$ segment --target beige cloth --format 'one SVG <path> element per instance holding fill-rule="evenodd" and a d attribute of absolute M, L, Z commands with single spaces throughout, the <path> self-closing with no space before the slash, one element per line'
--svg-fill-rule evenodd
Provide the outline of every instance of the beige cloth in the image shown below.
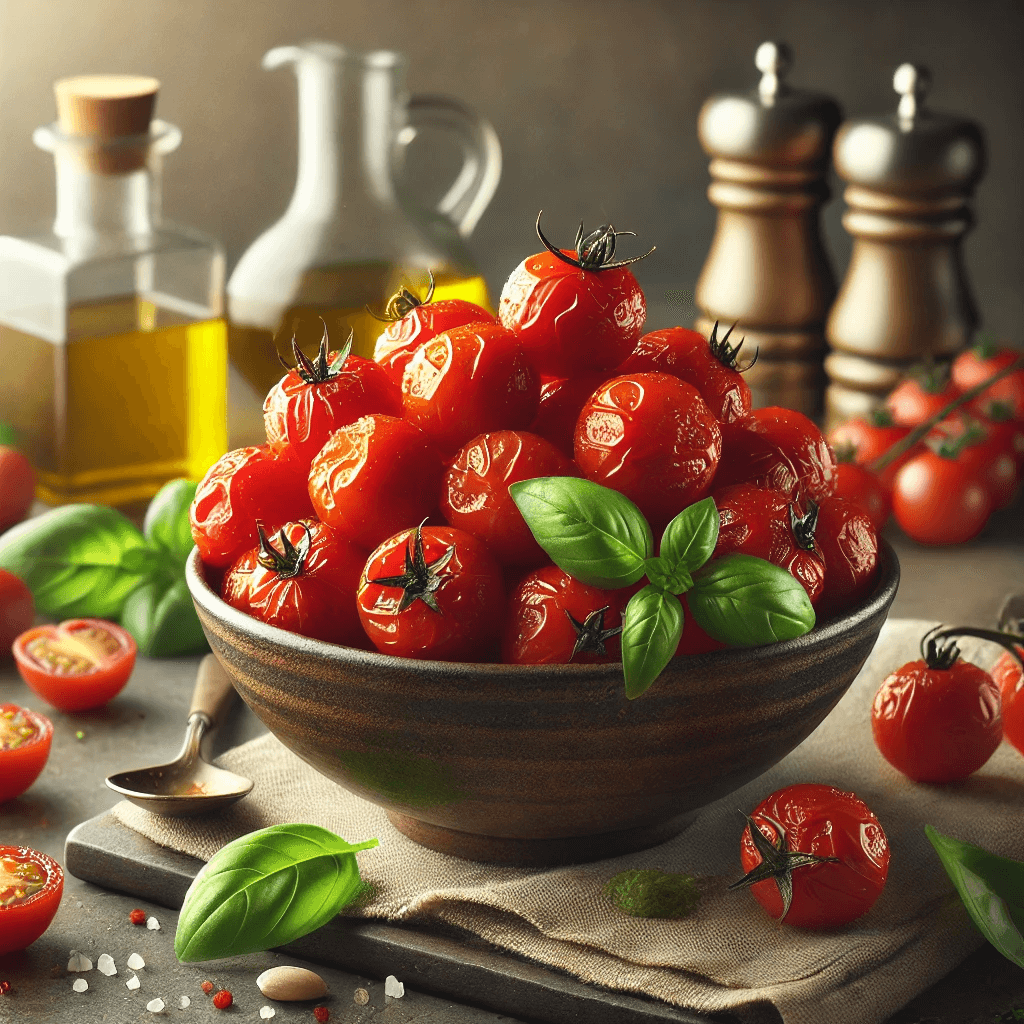
<path fill-rule="evenodd" d="M 358 855 L 362 876 L 380 887 L 376 900 L 358 914 L 391 920 L 443 921 L 471 931 L 494 944 L 607 988 L 642 993 L 700 1012 L 735 1011 L 770 1000 L 787 1024 L 878 1023 L 939 979 L 984 941 L 969 919 L 924 834 L 924 823 L 1013 859 L 1024 859 L 1024 758 L 1005 742 L 982 771 L 963 783 L 939 787 L 914 784 L 894 771 L 879 755 L 871 738 L 870 707 L 877 686 L 889 671 L 918 656 L 916 644 L 929 623 L 897 619 L 886 624 L 876 648 L 846 696 L 813 735 L 771 771 L 733 795 L 705 809 L 684 834 L 648 851 L 586 865 L 544 870 L 502 868 L 468 862 L 423 849 L 392 828 L 383 811 L 325 780 L 268 735 L 231 751 L 221 759 L 224 766 L 256 780 L 253 796 L 210 822 L 161 819 L 124 802 L 113 810 L 121 821 L 162 845 L 206 859 L 225 843 L 248 831 L 289 820 L 324 825 L 353 843 L 376 835 L 381 846 Z M 794 782 L 820 782 L 857 793 L 874 810 L 888 836 L 892 852 L 888 883 L 875 908 L 853 925 L 834 933 L 813 933 L 778 924 L 761 910 L 748 891 L 725 892 L 726 885 L 740 876 L 738 845 L 743 823 L 736 809 L 749 810 L 767 794 Z M 703 898 L 693 917 L 677 921 L 636 919 L 615 910 L 601 893 L 606 880 L 627 868 L 656 868 L 705 876 Z M 988 645 L 964 641 L 965 656 L 987 666 L 999 651 Z"/>

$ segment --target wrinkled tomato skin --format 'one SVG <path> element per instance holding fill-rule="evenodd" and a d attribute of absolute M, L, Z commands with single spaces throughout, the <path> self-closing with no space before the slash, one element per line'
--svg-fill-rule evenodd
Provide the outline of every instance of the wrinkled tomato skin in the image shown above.
<path fill-rule="evenodd" d="M 607 591 L 581 583 L 553 565 L 533 570 L 524 578 L 509 599 L 502 650 L 502 661 L 513 664 L 561 664 L 608 663 L 621 661 L 620 637 L 616 635 L 605 640 L 606 656 L 601 656 L 595 652 L 582 652 L 572 657 L 578 633 L 569 618 L 570 613 L 581 624 L 594 611 L 607 607 L 603 620 L 604 629 L 621 628 L 624 590 Z"/>
<path fill-rule="evenodd" d="M 829 443 L 836 450 L 849 445 L 853 447 L 855 464 L 866 467 L 911 432 L 909 428 L 892 425 L 878 425 L 858 418 L 847 421 L 831 431 L 828 437 Z M 901 466 L 922 449 L 920 444 L 895 460 L 878 473 L 878 479 L 887 492 L 891 492 L 895 476 Z"/>
<path fill-rule="evenodd" d="M 0 658 L 7 656 L 14 641 L 18 635 L 31 627 L 35 618 L 34 600 L 30 590 L 20 578 L 6 570 L 0 569 Z"/>
<path fill-rule="evenodd" d="M 355 594 L 367 555 L 366 550 L 343 538 L 323 522 L 309 522 L 310 546 L 298 575 L 282 577 L 278 572 L 259 564 L 259 548 L 254 548 L 240 556 L 225 577 L 221 595 L 227 603 L 270 625 L 312 638 L 346 646 L 365 646 L 366 638 L 359 620 L 355 602 Z M 305 533 L 300 523 L 288 523 L 282 529 L 294 547 L 303 542 Z M 279 534 L 270 538 L 276 550 L 283 550 Z"/>
<path fill-rule="evenodd" d="M 51 750 L 53 730 L 51 721 L 41 714 L 13 704 L 1 704 L 0 716 L 21 715 L 34 730 L 33 735 L 27 738 L 18 746 L 12 749 L 5 749 L 3 724 L 0 722 L 0 804 L 19 796 L 31 786 L 42 772 Z"/>
<path fill-rule="evenodd" d="M 783 924 L 814 930 L 839 928 L 861 917 L 875 904 L 885 885 L 890 859 L 889 845 L 881 824 L 865 803 L 854 794 L 819 784 L 796 784 L 771 794 L 750 814 L 764 836 L 773 843 L 777 838 L 776 821 L 783 829 L 788 850 L 838 858 L 838 862 L 813 864 L 794 869 L 792 902 Z M 772 917 L 780 918 L 784 907 L 775 882 L 770 879 L 752 884 L 751 893 Z M 744 829 L 741 845 L 741 863 L 746 873 L 762 862 L 750 836 L 749 827 Z"/>
<path fill-rule="evenodd" d="M 963 543 L 976 537 L 985 526 L 992 508 L 988 492 L 964 461 L 944 457 L 926 448 L 902 467 L 896 477 L 893 492 L 893 513 L 902 530 L 915 541 L 928 545 L 945 545 Z"/>
<path fill-rule="evenodd" d="M 229 567 L 243 552 L 258 543 L 257 520 L 262 521 L 266 530 L 277 531 L 285 522 L 311 517 L 313 513 L 307 489 L 307 468 L 288 444 L 245 447 L 228 452 L 210 468 L 198 486 L 190 511 L 191 532 L 204 563 L 214 567 Z"/>
<path fill-rule="evenodd" d="M 529 431 L 549 441 L 568 457 L 572 459 L 574 452 L 574 440 L 577 421 L 584 406 L 598 388 L 618 374 L 606 372 L 584 374 L 577 377 L 552 380 L 542 383 L 538 410 Z"/>
<path fill-rule="evenodd" d="M 641 337 L 631 355 L 622 363 L 617 372 L 622 376 L 640 372 L 663 372 L 673 375 L 696 388 L 714 416 L 721 422 L 732 422 L 743 418 L 751 412 L 751 394 L 749 386 L 738 371 L 725 365 L 713 354 L 708 340 L 699 332 L 681 327 L 675 327 L 649 333 Z"/>
<path fill-rule="evenodd" d="M 404 418 L 424 431 L 445 458 L 451 458 L 464 445 L 481 433 L 503 429 L 526 429 L 536 415 L 540 391 L 539 379 L 530 366 L 514 333 L 497 324 L 475 324 L 453 329 L 438 336 L 417 349 L 406 366 L 402 385 Z"/>
<path fill-rule="evenodd" d="M 402 588 L 374 583 L 374 579 L 399 576 L 405 571 L 406 552 L 414 530 L 404 530 L 385 541 L 369 556 L 360 581 L 357 596 L 359 615 L 367 635 L 380 652 L 410 658 L 461 661 L 488 661 L 495 655 L 504 621 L 505 596 L 501 569 L 484 544 L 471 535 L 452 527 L 422 527 L 424 556 L 428 566 L 443 557 L 450 546 L 455 549 L 452 558 L 440 572 L 445 581 L 434 593 L 441 615 L 418 599 L 399 612 Z"/>
<path fill-rule="evenodd" d="M 876 745 L 884 758 L 897 770 L 917 782 L 944 783 L 964 779 L 982 767 L 998 747 L 1003 735 L 999 689 L 992 676 L 979 667 L 961 659 L 948 669 L 930 668 L 924 660 L 910 662 L 888 676 L 877 691 L 872 707 L 872 729 Z"/>
<path fill-rule="evenodd" d="M 840 461 L 837 465 L 836 478 L 836 487 L 833 497 L 843 499 L 858 507 L 869 518 L 877 533 L 883 529 L 891 513 L 891 499 L 889 491 L 882 483 L 879 478 L 864 466 Z"/>
<path fill-rule="evenodd" d="M 1020 663 L 1006 650 L 992 668 L 991 674 L 1000 691 L 1003 734 L 1006 740 L 1024 755 L 1024 682 Z M 1024 645 L 1015 645 L 1018 652 L 1024 657 Z"/>
<path fill-rule="evenodd" d="M 482 307 L 464 300 L 450 299 L 419 305 L 399 320 L 390 323 L 378 338 L 374 349 L 373 358 L 400 390 L 406 364 L 417 349 L 438 335 L 454 328 L 476 323 L 496 323 L 495 318 Z"/>
<path fill-rule="evenodd" d="M 26 898 L 14 900 L 10 905 L 3 906 L 4 891 L 0 889 L 0 956 L 26 948 L 42 936 L 52 921 L 59 907 L 63 891 L 64 876 L 59 864 L 44 853 L 24 847 L 0 845 L 0 870 L 7 874 L 16 864 L 28 864 L 36 866 L 45 875 L 45 881 L 41 889 Z"/>
<path fill-rule="evenodd" d="M 551 476 L 580 476 L 577 466 L 541 437 L 524 431 L 498 431 L 479 436 L 461 450 L 443 478 L 441 489 L 441 510 L 448 524 L 472 534 L 485 543 L 494 556 L 502 565 L 539 566 L 550 560 L 533 536 L 509 492 L 510 485 L 523 480 Z"/>
<path fill-rule="evenodd" d="M 821 616 L 829 617 L 842 613 L 865 599 L 874 587 L 877 578 L 878 562 L 878 540 L 875 528 L 867 514 L 852 503 L 832 496 L 819 505 L 815 534 L 816 542 L 822 552 L 827 569 L 820 599 L 816 607 Z"/>
<path fill-rule="evenodd" d="M 946 384 L 940 392 L 934 393 L 927 390 L 916 380 L 908 379 L 899 384 L 890 394 L 885 401 L 886 408 L 890 411 L 894 423 L 898 426 L 909 428 L 917 426 L 940 411 L 961 393 L 952 381 Z"/>
<path fill-rule="evenodd" d="M 682 509 L 706 496 L 722 451 L 721 429 L 695 388 L 668 374 L 652 373 L 615 377 L 600 387 L 582 409 L 577 425 L 574 446 L 575 460 L 588 479 L 621 492 L 636 504 L 648 520 L 656 536 Z"/>
<path fill-rule="evenodd" d="M 961 353 L 953 362 L 951 369 L 952 382 L 961 392 L 965 392 L 1012 364 L 1021 354 L 1019 350 L 1001 349 L 986 357 L 975 347 Z M 993 402 L 997 402 L 1006 414 L 1017 420 L 1024 420 L 1024 368 L 1016 371 L 989 387 L 970 404 L 982 412 Z"/>
<path fill-rule="evenodd" d="M 432 441 L 412 423 L 395 417 L 371 415 L 335 432 L 311 465 L 309 475 L 309 496 L 318 517 L 343 536 L 369 551 L 398 530 L 428 518 L 435 510 L 444 466 Z"/>
<path fill-rule="evenodd" d="M 527 359 L 542 377 L 561 378 L 617 367 L 632 351 L 641 333 L 646 316 L 646 306 L 642 290 L 628 267 L 599 270 L 583 270 L 562 261 L 546 250 L 525 259 L 508 279 L 499 298 L 499 321 L 520 337 Z M 575 250 L 560 250 L 575 259 Z"/>
<path fill-rule="evenodd" d="M 339 373 L 325 381 L 314 383 L 305 382 L 295 369 L 285 375 L 269 392 L 264 404 L 264 422 L 268 441 L 271 445 L 282 442 L 290 444 L 298 459 L 308 467 L 334 431 L 372 413 L 400 416 L 402 411 L 401 390 L 377 363 L 355 355 L 349 355 Z"/>

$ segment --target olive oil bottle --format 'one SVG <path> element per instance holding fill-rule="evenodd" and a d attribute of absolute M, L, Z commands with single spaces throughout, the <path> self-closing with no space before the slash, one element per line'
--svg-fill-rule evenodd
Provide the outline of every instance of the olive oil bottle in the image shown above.
<path fill-rule="evenodd" d="M 85 76 L 56 83 L 58 122 L 35 132 L 36 144 L 54 154 L 57 180 L 57 215 L 51 232 L 25 238 L 0 237 L 0 420 L 12 425 L 37 472 L 37 497 L 50 504 L 84 501 L 123 505 L 146 501 L 169 479 L 182 476 L 198 479 L 227 448 L 227 338 L 222 306 L 224 255 L 218 243 L 192 230 L 164 224 L 160 217 L 160 168 L 162 156 L 177 147 L 181 135 L 173 126 L 151 119 L 159 82 L 134 76 Z"/>

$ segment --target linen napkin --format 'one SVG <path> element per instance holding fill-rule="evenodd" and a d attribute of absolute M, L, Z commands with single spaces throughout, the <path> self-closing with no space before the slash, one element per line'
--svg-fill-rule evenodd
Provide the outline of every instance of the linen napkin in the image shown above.
<path fill-rule="evenodd" d="M 496 867 L 453 858 L 418 846 L 391 827 L 382 809 L 327 781 L 268 734 L 224 754 L 219 763 L 256 781 L 252 796 L 209 821 L 162 819 L 123 801 L 113 809 L 117 819 L 159 844 L 208 860 L 223 844 L 254 829 L 292 820 L 324 825 L 352 842 L 378 836 L 380 847 L 359 854 L 361 875 L 378 887 L 374 901 L 355 914 L 396 921 L 443 922 L 468 930 L 493 944 L 609 989 L 645 994 L 694 1011 L 743 1013 L 766 1001 L 775 1005 L 786 1024 L 834 1024 L 839 1021 L 880 1022 L 934 983 L 985 941 L 971 922 L 923 831 L 924 824 L 1012 859 L 1024 859 L 1024 758 L 1005 742 L 982 770 L 965 782 L 941 786 L 914 784 L 891 768 L 876 751 L 871 734 L 870 708 L 877 686 L 890 671 L 918 657 L 918 641 L 931 623 L 894 619 L 884 626 L 877 645 L 847 694 L 815 732 L 777 766 L 732 795 L 706 808 L 682 835 L 649 850 L 584 865 L 550 869 Z M 737 809 L 748 812 L 769 793 L 795 782 L 819 782 L 857 793 L 877 815 L 890 842 L 891 862 L 887 885 L 875 906 L 860 920 L 836 932 L 816 933 L 783 925 L 766 915 L 747 890 L 726 892 L 727 885 L 742 875 L 737 848 L 744 823 Z M 624 915 L 603 893 L 603 886 L 620 871 L 651 868 L 700 876 L 702 896 L 695 913 L 682 920 L 643 919 Z M 964 640 L 964 657 L 988 667 L 999 652 L 990 645 Z"/>

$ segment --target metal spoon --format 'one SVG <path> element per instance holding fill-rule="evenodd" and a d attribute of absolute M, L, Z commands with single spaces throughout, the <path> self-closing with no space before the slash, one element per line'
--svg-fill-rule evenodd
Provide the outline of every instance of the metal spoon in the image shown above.
<path fill-rule="evenodd" d="M 206 813 L 228 805 L 247 795 L 253 787 L 253 781 L 209 764 L 200 756 L 200 745 L 204 734 L 218 723 L 229 706 L 235 692 L 230 679 L 213 654 L 207 654 L 200 663 L 190 709 L 185 740 L 178 757 L 172 763 L 113 774 L 106 779 L 106 785 L 133 803 L 155 814 L 178 817 Z"/>

